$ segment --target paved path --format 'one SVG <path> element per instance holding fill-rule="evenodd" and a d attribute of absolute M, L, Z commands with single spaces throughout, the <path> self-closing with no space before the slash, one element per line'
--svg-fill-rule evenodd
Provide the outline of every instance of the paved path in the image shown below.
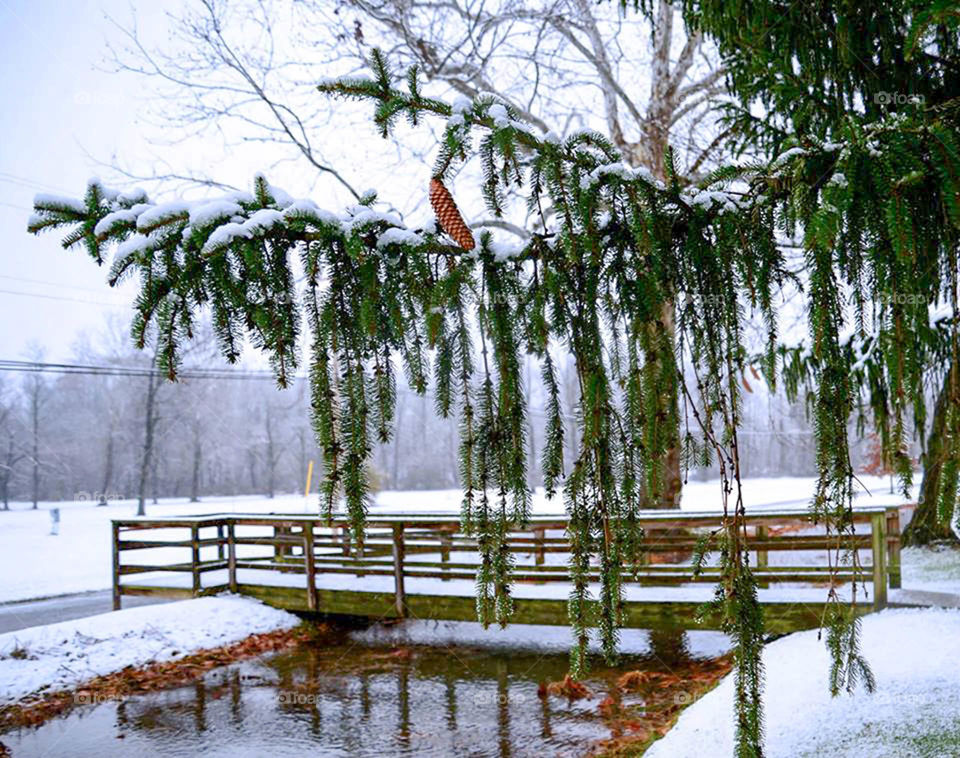
<path fill-rule="evenodd" d="M 960 595 L 950 593 L 911 589 L 891 590 L 889 597 L 891 606 L 922 607 L 960 608 Z"/>
<path fill-rule="evenodd" d="M 44 599 L 0 604 L 0 633 L 8 632 L 35 626 L 55 623 L 105 613 L 112 610 L 112 596 L 109 590 L 74 594 Z M 122 603 L 125 608 L 168 601 L 164 598 L 125 596 Z"/>

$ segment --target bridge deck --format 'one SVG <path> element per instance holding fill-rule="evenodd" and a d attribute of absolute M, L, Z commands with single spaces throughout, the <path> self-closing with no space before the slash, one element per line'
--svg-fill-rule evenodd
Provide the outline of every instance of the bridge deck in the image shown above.
<path fill-rule="evenodd" d="M 123 595 L 195 596 L 229 589 L 289 610 L 385 618 L 475 620 L 474 577 L 478 558 L 473 540 L 460 532 L 456 516 L 445 514 L 371 516 L 362 555 L 346 538 L 346 523 L 301 515 L 218 514 L 206 516 L 114 520 L 114 606 L 119 607 Z M 748 541 L 770 632 L 786 632 L 820 625 L 830 572 L 828 554 L 837 565 L 836 540 L 813 527 L 806 511 L 759 511 L 746 517 Z M 696 618 L 701 604 L 710 599 L 719 570 L 714 562 L 697 578 L 692 577 L 689 558 L 700 532 L 720 526 L 719 513 L 645 512 L 644 520 L 646 556 L 635 577 L 626 577 L 624 626 L 636 628 L 669 627 L 716 629 L 718 618 Z M 508 541 L 515 563 L 515 623 L 566 624 L 569 589 L 564 515 L 536 516 L 525 528 L 511 531 Z M 887 587 L 899 587 L 899 510 L 881 507 L 856 510 L 858 557 L 868 584 L 857 588 L 858 612 L 868 612 L 886 605 Z M 842 592 L 851 592 L 853 571 L 843 564 L 836 577 L 843 584 Z"/>

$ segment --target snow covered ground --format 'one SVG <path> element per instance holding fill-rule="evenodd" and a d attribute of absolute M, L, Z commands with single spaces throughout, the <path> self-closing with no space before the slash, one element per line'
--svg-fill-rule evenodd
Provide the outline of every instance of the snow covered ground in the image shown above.
<path fill-rule="evenodd" d="M 218 647 L 239 641 L 253 634 L 292 628 L 300 622 L 296 616 L 264 605 L 250 598 L 223 595 L 161 605 L 133 608 L 50 625 L 35 627 L 0 635 L 0 705 L 15 701 L 42 688 L 51 691 L 65 689 L 98 676 L 150 662 L 171 660 L 201 649 Z"/>
<path fill-rule="evenodd" d="M 871 695 L 863 691 L 831 698 L 828 689 L 828 657 L 823 640 L 817 640 L 817 631 L 797 633 L 771 643 L 764 650 L 766 681 L 764 697 L 767 758 L 798 758 L 824 756 L 839 758 L 874 758 L 878 756 L 910 756 L 930 758 L 960 754 L 960 722 L 957 718 L 960 687 L 956 654 L 960 640 L 960 610 L 930 609 L 890 609 L 863 618 L 863 651 L 877 678 L 877 691 Z M 729 675 L 718 687 L 682 713 L 675 727 L 646 753 L 647 758 L 698 758 L 705 755 L 732 755 L 734 751 L 733 709 L 733 679 Z"/>
<path fill-rule="evenodd" d="M 0 602 L 4 602 L 110 588 L 111 582 L 110 519 L 133 517 L 136 507 L 133 501 L 120 501 L 105 507 L 97 507 L 91 501 L 43 502 L 35 512 L 25 503 L 14 503 L 10 512 L 0 512 Z M 158 505 L 148 504 L 146 513 L 153 516 L 204 514 L 223 512 L 277 513 L 311 513 L 316 511 L 316 496 L 306 499 L 298 495 L 286 495 L 271 499 L 255 496 L 205 499 L 199 503 L 190 503 L 185 499 L 162 499 Z M 814 482 L 813 478 L 765 478 L 745 480 L 745 498 L 748 508 L 804 508 L 810 499 Z M 459 490 L 380 492 L 373 510 L 378 513 L 440 511 L 459 512 L 461 494 Z M 683 510 L 716 510 L 720 507 L 718 482 L 689 482 L 684 493 Z M 857 502 L 867 505 L 883 505 L 903 502 L 902 496 L 890 494 L 887 479 L 863 477 L 872 494 L 862 493 Z M 534 509 L 542 514 L 563 512 L 562 496 L 548 501 L 539 489 L 534 498 Z M 50 508 L 60 508 L 59 536 L 50 535 Z"/>

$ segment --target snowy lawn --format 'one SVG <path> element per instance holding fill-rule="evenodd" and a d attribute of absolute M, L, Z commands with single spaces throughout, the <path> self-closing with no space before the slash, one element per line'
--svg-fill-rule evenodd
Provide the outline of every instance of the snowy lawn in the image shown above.
<path fill-rule="evenodd" d="M 111 583 L 110 519 L 133 517 L 136 510 L 135 502 L 123 501 L 100 508 L 89 501 L 43 502 L 36 512 L 23 503 L 14 503 L 10 512 L 0 511 L 0 590 L 0 602 L 5 602 L 109 588 Z M 271 499 L 255 496 L 205 499 L 199 503 L 190 503 L 185 499 L 164 499 L 157 505 L 147 504 L 147 516 L 178 516 L 227 512 L 264 513 L 316 513 L 316 496 L 308 500 L 298 495 L 286 495 Z M 745 480 L 745 497 L 748 508 L 804 508 L 809 501 L 814 485 L 813 478 L 765 478 Z M 458 513 L 462 496 L 459 490 L 380 492 L 372 509 L 374 513 L 441 511 Z M 715 481 L 689 483 L 684 491 L 683 510 L 715 510 L 719 508 L 719 484 Z M 902 497 L 889 495 L 887 479 L 863 477 L 873 494 L 862 493 L 857 502 L 866 505 L 882 505 L 902 502 Z M 540 489 L 533 498 L 534 510 L 541 513 L 559 513 L 564 510 L 560 494 L 548 502 Z M 60 508 L 60 535 L 51 535 L 49 508 Z M 906 570 L 907 581 L 910 576 L 909 566 Z"/>
<path fill-rule="evenodd" d="M 767 645 L 764 652 L 765 678 L 764 705 L 767 758 L 841 757 L 912 756 L 928 758 L 960 754 L 960 722 L 957 717 L 960 688 L 956 655 L 960 642 L 960 611 L 941 609 L 891 609 L 864 617 L 862 649 L 876 676 L 877 690 L 872 695 L 861 691 L 831 699 L 828 689 L 828 658 L 824 643 L 814 631 L 796 633 Z M 699 758 L 705 755 L 733 755 L 734 746 L 733 713 L 733 675 L 681 714 L 676 726 L 646 753 L 647 758 Z"/>
<path fill-rule="evenodd" d="M 271 608 L 249 598 L 223 595 L 160 605 L 138 607 L 60 623 L 21 630 L 0 635 L 0 706 L 40 690 L 53 691 L 69 688 L 98 676 L 121 670 L 126 667 L 176 659 L 197 650 L 217 647 L 240 641 L 253 634 L 293 628 L 300 620 L 288 612 Z"/>

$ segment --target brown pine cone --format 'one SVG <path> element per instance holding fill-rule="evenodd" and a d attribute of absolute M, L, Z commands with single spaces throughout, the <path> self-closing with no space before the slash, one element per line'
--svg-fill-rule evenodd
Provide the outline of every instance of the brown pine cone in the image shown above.
<path fill-rule="evenodd" d="M 466 250 L 472 250 L 475 246 L 475 240 L 469 228 L 464 222 L 452 196 L 440 180 L 432 178 L 430 182 L 429 196 L 431 204 L 441 227 L 459 246 Z"/>

